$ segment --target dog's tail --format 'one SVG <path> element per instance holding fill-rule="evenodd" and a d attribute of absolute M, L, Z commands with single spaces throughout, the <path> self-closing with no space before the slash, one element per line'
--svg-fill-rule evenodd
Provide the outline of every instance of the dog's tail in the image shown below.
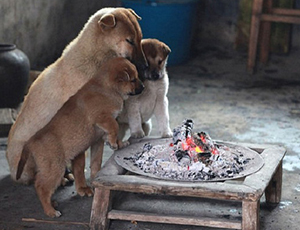
<path fill-rule="evenodd" d="M 18 164 L 18 166 L 16 176 L 16 180 L 20 179 L 21 176 L 25 165 L 30 154 L 30 151 L 27 144 L 25 144 L 25 145 L 22 152 L 20 160 Z"/>

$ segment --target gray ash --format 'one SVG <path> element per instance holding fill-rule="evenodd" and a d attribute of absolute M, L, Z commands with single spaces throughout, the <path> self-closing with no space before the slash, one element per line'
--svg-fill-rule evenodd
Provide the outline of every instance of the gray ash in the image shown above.
<path fill-rule="evenodd" d="M 245 166 L 251 159 L 245 157 L 241 151 L 235 149 L 231 149 L 226 146 L 215 144 L 208 134 L 204 132 L 193 133 L 193 122 L 190 118 L 183 121 L 182 125 L 177 127 L 173 131 L 172 143 L 168 145 L 153 145 L 150 143 L 146 143 L 143 148 L 131 157 L 124 158 L 124 160 L 132 162 L 134 166 L 139 168 L 144 173 L 150 173 L 160 178 L 189 181 L 203 181 L 219 179 L 231 178 L 243 171 Z"/>

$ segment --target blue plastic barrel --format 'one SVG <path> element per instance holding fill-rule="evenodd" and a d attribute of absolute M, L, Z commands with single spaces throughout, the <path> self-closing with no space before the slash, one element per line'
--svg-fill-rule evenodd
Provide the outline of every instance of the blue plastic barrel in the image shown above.
<path fill-rule="evenodd" d="M 143 38 L 155 38 L 167 44 L 172 50 L 168 60 L 168 65 L 175 65 L 180 64 L 188 60 L 190 56 L 191 46 L 192 41 L 197 4 L 196 5 L 196 0 L 122 0 L 122 6 L 128 8 L 132 8 L 138 15 L 142 17 L 142 21 L 139 21 L 143 34 Z"/>

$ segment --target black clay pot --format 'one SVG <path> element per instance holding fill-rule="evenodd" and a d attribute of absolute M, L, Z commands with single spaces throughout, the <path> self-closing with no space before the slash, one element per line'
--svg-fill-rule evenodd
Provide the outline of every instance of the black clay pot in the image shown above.
<path fill-rule="evenodd" d="M 29 59 L 21 50 L 17 49 L 15 45 L 11 44 L 0 44 L 0 108 L 11 108 L 18 107 L 19 103 L 23 101 L 25 90 L 27 86 L 28 82 L 30 67 Z"/>

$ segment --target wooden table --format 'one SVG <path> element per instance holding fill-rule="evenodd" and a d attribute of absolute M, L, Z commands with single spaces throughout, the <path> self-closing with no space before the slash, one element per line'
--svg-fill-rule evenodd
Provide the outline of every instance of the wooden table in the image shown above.
<path fill-rule="evenodd" d="M 104 230 L 109 229 L 109 224 L 110 220 L 118 220 L 139 221 L 161 223 L 191 225 L 233 229 L 254 230 L 259 230 L 259 221 L 260 199 L 264 193 L 268 203 L 279 203 L 281 198 L 282 176 L 282 160 L 286 151 L 283 147 L 271 145 L 265 145 L 247 144 L 237 143 L 239 145 L 248 147 L 258 152 L 263 157 L 265 164 L 259 171 L 255 173 L 238 180 L 237 183 L 228 183 L 230 180 L 222 182 L 181 182 L 161 180 L 137 175 L 125 175 L 126 171 L 114 162 L 114 155 L 109 159 L 100 171 L 93 183 L 95 189 L 95 193 L 92 206 L 90 224 L 91 229 Z M 242 221 L 214 218 L 171 215 L 163 215 L 155 213 L 141 212 L 136 212 L 111 209 L 113 201 L 112 196 L 112 191 L 121 191 L 137 193 L 192 197 L 206 198 L 220 200 L 242 201 Z"/>

